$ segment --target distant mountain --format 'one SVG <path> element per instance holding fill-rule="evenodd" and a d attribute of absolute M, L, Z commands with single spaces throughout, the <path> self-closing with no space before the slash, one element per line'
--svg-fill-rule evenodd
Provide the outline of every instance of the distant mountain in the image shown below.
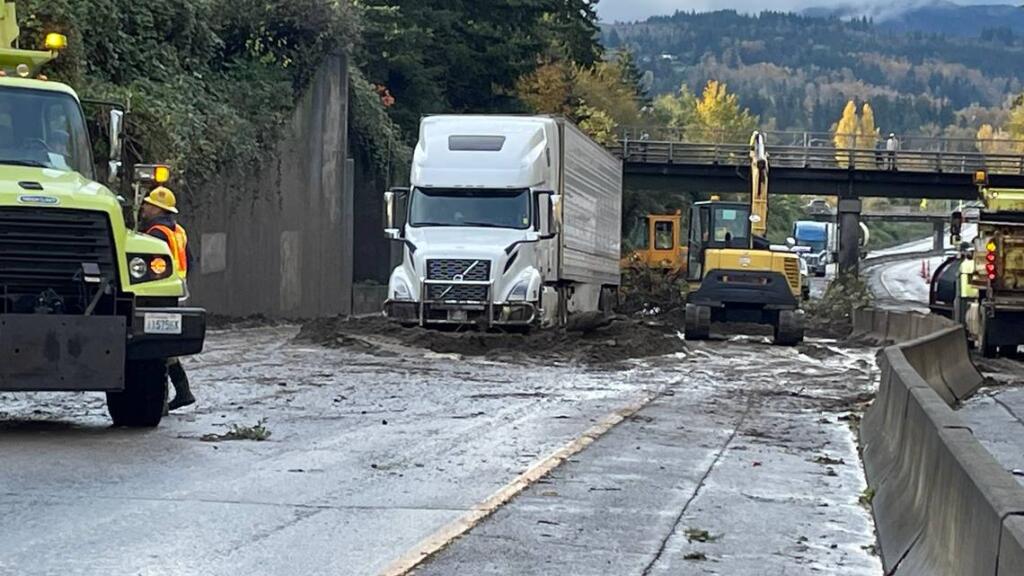
<path fill-rule="evenodd" d="M 997 36 L 1008 30 L 1018 35 L 1024 35 L 1024 7 L 1007 5 L 982 5 L 964 6 L 940 0 L 920 2 L 896 2 L 872 4 L 849 4 L 832 7 L 809 8 L 802 13 L 806 16 L 822 18 L 835 17 L 844 19 L 867 18 L 873 21 L 880 29 L 895 32 L 922 32 L 964 37 Z"/>
<path fill-rule="evenodd" d="M 642 71 L 652 77 L 651 95 L 676 92 L 682 84 L 698 92 L 709 79 L 724 81 L 751 111 L 780 129 L 826 131 L 839 118 L 848 99 L 872 103 L 877 125 L 886 131 L 935 133 L 946 131 L 949 136 L 973 138 L 980 123 L 999 124 L 1001 111 L 1010 99 L 1024 90 L 1024 9 L 1003 6 L 969 7 L 933 3 L 914 7 L 902 13 L 858 14 L 832 10 L 824 17 L 774 12 L 749 15 L 730 10 L 703 13 L 681 12 L 637 22 L 602 26 L 604 43 L 609 49 L 626 48 L 633 52 Z M 939 21 L 959 32 L 981 30 L 976 34 L 940 34 Z M 916 26 L 924 31 L 907 31 L 906 26 Z M 984 28 L 996 21 L 1003 26 Z"/>

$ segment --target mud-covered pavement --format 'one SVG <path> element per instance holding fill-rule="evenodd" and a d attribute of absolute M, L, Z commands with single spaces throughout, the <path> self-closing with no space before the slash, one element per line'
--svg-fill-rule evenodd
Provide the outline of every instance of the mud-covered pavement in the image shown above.
<path fill-rule="evenodd" d="M 595 363 L 593 355 L 516 353 L 511 359 L 414 349 L 399 338 L 365 336 L 331 347 L 295 340 L 299 328 L 283 326 L 214 331 L 204 354 L 187 362 L 200 404 L 170 417 L 155 431 L 110 429 L 100 395 L 0 395 L 0 515 L 0 574 L 377 574 L 499 491 L 517 476 L 624 406 L 645 406 L 417 568 L 421 573 L 726 574 L 805 573 L 878 574 L 870 517 L 857 501 L 864 486 L 849 422 L 872 384 L 872 353 L 815 341 L 797 349 L 773 348 L 757 337 L 697 344 L 666 356 Z M 261 421 L 271 435 L 265 440 L 211 441 L 234 426 L 251 426 Z M 620 338 L 595 338 L 613 349 Z M 672 338 L 655 330 L 645 338 Z"/>

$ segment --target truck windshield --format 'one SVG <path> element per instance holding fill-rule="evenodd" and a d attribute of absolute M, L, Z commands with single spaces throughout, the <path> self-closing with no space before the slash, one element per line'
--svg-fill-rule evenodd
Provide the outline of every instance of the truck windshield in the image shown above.
<path fill-rule="evenodd" d="M 93 174 L 91 156 L 87 131 L 80 107 L 74 98 L 65 93 L 20 88 L 2 87 L 0 91 L 0 165 L 30 166 L 79 173 L 92 180 Z"/>
<path fill-rule="evenodd" d="M 530 194 L 528 190 L 462 189 L 417 189 L 413 191 L 411 198 L 409 224 L 414 227 L 446 226 L 455 227 L 482 227 L 524 229 L 530 227 Z"/>

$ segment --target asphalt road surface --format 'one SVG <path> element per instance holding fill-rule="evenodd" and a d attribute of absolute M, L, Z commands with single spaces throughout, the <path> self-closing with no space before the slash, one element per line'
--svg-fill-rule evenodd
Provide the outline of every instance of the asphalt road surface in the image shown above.
<path fill-rule="evenodd" d="M 864 484 L 850 424 L 873 382 L 873 352 L 820 341 L 795 349 L 774 348 L 758 337 L 697 344 L 682 354 L 600 368 L 564 362 L 530 363 L 472 359 L 383 345 L 329 349 L 294 343 L 295 326 L 214 331 L 205 353 L 187 363 L 200 402 L 151 431 L 110 429 L 100 395 L 0 394 L 0 516 L 0 574 L 136 574 L 149 575 L 294 574 L 371 575 L 417 555 L 425 542 L 505 490 L 513 479 L 574 441 L 583 449 L 453 540 L 442 538 L 438 554 L 415 569 L 424 574 L 881 574 L 869 512 L 857 502 Z M 581 435 L 626 405 L 641 409 L 600 437 Z M 232 426 L 251 426 L 261 421 L 271 436 L 264 441 L 223 439 Z"/>

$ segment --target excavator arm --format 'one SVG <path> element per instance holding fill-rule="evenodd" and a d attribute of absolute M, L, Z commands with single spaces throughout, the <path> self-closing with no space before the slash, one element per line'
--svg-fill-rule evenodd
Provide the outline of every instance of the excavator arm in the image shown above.
<path fill-rule="evenodd" d="M 763 237 L 767 235 L 768 221 L 768 190 L 769 172 L 768 155 L 766 151 L 764 135 L 756 130 L 751 137 L 750 144 L 751 176 L 751 232 L 754 237 Z"/>

